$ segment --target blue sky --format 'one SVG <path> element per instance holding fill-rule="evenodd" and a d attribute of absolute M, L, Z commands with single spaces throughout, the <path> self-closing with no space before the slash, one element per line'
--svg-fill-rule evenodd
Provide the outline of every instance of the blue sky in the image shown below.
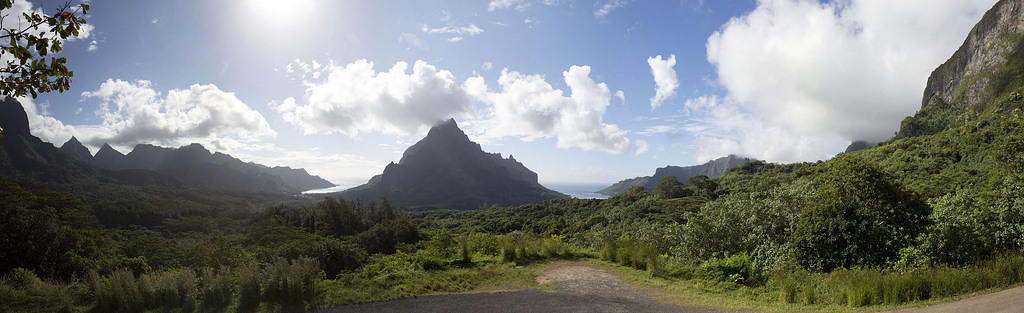
<path fill-rule="evenodd" d="M 343 186 L 361 183 L 401 157 L 403 149 L 418 140 L 435 121 L 452 116 L 486 151 L 512 155 L 538 173 L 542 183 L 611 183 L 624 178 L 649 174 L 664 165 L 690 165 L 733 153 L 779 162 L 810 161 L 831 157 L 854 139 L 881 140 L 891 136 L 901 118 L 917 110 L 927 74 L 956 50 L 972 26 L 995 1 L 805 1 L 797 0 L 731 1 L 581 1 L 559 0 L 421 1 L 238 0 L 234 1 L 92 1 L 89 34 L 68 44 L 64 53 L 75 73 L 71 91 L 22 100 L 29 108 L 35 135 L 59 145 L 74 134 L 94 150 L 105 141 L 126 153 L 138 142 L 174 146 L 197 142 L 248 161 L 305 168 Z M 33 1 L 33 8 L 56 6 L 57 2 Z M 660 87 L 662 100 L 652 102 Z"/>

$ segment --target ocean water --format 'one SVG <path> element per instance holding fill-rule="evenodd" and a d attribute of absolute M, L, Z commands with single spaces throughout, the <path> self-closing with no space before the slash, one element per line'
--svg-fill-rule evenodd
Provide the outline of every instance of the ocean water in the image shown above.
<path fill-rule="evenodd" d="M 606 199 L 608 196 L 596 192 L 598 191 L 610 185 L 611 184 L 577 184 L 555 183 L 542 183 L 545 187 L 579 199 Z"/>
<path fill-rule="evenodd" d="M 322 194 L 340 192 L 350 188 L 354 186 L 342 186 L 337 186 L 329 187 L 327 188 L 310 190 L 302 192 L 302 194 Z"/>
<path fill-rule="evenodd" d="M 608 196 L 596 192 L 606 187 L 609 185 L 595 184 L 564 184 L 552 183 L 550 184 L 543 184 L 545 187 L 579 199 L 606 199 Z M 303 194 L 320 194 L 340 192 L 355 186 L 343 185 L 345 186 L 336 186 L 327 188 L 311 190 L 303 192 Z"/>

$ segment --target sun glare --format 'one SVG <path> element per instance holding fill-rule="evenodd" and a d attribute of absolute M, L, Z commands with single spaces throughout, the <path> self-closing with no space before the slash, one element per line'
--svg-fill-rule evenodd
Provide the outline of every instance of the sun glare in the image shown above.
<path fill-rule="evenodd" d="M 316 12 L 317 4 L 315 0 L 291 0 L 287 1 L 267 0 L 245 0 L 245 6 L 251 14 L 249 20 L 263 26 L 280 30 L 289 29 L 294 27 L 305 20 L 309 20 Z"/>

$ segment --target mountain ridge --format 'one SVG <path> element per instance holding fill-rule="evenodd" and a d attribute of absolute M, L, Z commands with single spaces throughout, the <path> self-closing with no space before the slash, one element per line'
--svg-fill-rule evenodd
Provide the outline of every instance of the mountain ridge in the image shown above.
<path fill-rule="evenodd" d="M 484 152 L 478 143 L 472 142 L 458 126 L 454 119 L 450 119 L 431 128 L 425 137 L 407 149 L 398 163 L 392 162 L 387 165 L 382 173 L 373 177 L 365 184 L 340 192 L 341 197 L 351 199 L 376 200 L 382 197 L 397 205 L 413 208 L 433 208 L 474 209 L 497 205 L 514 205 L 568 197 L 563 194 L 548 189 L 537 182 L 537 174 L 512 157 L 502 158 L 500 154 Z"/>
<path fill-rule="evenodd" d="M 227 154 L 211 152 L 200 144 L 194 143 L 177 148 L 162 147 L 149 144 L 138 144 L 127 154 L 123 154 L 105 143 L 95 156 L 88 156 L 88 151 L 74 136 L 60 148 L 78 159 L 99 167 L 112 170 L 147 170 L 163 174 L 193 185 L 231 190 L 285 193 L 295 193 L 312 189 L 330 187 L 335 185 L 317 176 L 310 175 L 303 169 L 293 169 L 286 167 L 269 167 L 251 162 L 244 162 Z"/>
<path fill-rule="evenodd" d="M 675 176 L 680 182 L 684 182 L 691 177 L 700 175 L 704 175 L 710 178 L 716 178 L 721 176 L 728 170 L 732 168 L 754 160 L 754 159 L 733 155 L 729 155 L 697 165 L 683 167 L 670 165 L 656 169 L 654 175 L 650 176 L 643 176 L 626 179 L 620 181 L 597 192 L 602 194 L 612 196 L 624 193 L 634 187 L 641 186 L 649 191 L 653 191 L 659 179 L 668 176 Z"/>

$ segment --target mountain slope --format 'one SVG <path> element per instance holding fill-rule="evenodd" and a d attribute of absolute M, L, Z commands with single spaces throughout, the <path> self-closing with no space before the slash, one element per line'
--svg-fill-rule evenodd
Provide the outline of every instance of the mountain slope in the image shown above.
<path fill-rule="evenodd" d="M 729 156 L 716 159 L 700 165 L 683 167 L 675 166 L 668 166 L 656 169 L 654 176 L 644 176 L 623 180 L 599 191 L 599 193 L 612 196 L 624 193 L 630 189 L 637 186 L 643 186 L 649 191 L 653 191 L 659 179 L 668 176 L 675 176 L 679 181 L 684 182 L 691 177 L 700 175 L 704 175 L 713 178 L 721 176 L 729 169 L 753 160 L 729 154 Z"/>
<path fill-rule="evenodd" d="M 114 170 L 132 169 L 153 171 L 199 187 L 239 191 L 285 193 L 295 193 L 312 189 L 330 187 L 334 185 L 318 176 L 312 176 L 302 169 L 293 169 L 285 167 L 276 167 L 272 168 L 253 163 L 247 163 L 223 153 L 212 153 L 199 144 L 193 144 L 175 149 L 145 144 L 136 145 L 130 153 L 124 155 L 105 144 L 94 157 L 89 155 L 75 138 L 71 138 L 61 149 L 80 159 L 99 167 Z"/>
<path fill-rule="evenodd" d="M 501 206 L 514 205 L 568 197 L 544 187 L 537 182 L 537 175 L 511 156 L 506 159 L 495 153 L 485 153 L 479 145 L 471 141 L 458 127 L 455 120 L 451 119 L 430 129 L 426 137 L 407 149 L 399 162 L 389 164 L 382 174 L 372 177 L 368 183 L 345 191 L 340 194 L 343 198 L 371 200 L 387 197 L 391 202 L 400 206 L 417 208 L 421 207 L 463 209 L 474 209 L 496 205 Z"/>
<path fill-rule="evenodd" d="M 21 104 L 12 98 L 5 98 L 0 103 L 0 125 L 4 130 L 0 143 L 0 177 L 15 182 L 28 190 L 44 190 L 70 193 L 90 207 L 101 223 L 108 226 L 149 225 L 160 225 L 165 218 L 179 217 L 183 214 L 197 214 L 214 215 L 225 210 L 239 209 L 248 210 L 274 204 L 293 203 L 305 203 L 309 198 L 280 194 L 258 193 L 218 190 L 197 187 L 152 171 L 136 169 L 120 170 L 109 170 L 97 167 L 69 155 L 65 150 L 76 150 L 71 143 L 64 151 L 30 134 L 27 116 Z M 113 159 L 125 156 L 107 146 L 96 154 L 101 158 L 109 157 Z"/>

